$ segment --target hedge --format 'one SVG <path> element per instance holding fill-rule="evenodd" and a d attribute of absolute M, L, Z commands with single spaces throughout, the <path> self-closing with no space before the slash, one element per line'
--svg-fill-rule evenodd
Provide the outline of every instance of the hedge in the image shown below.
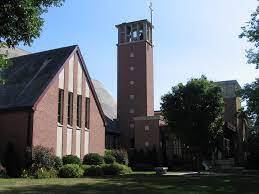
<path fill-rule="evenodd" d="M 102 166 L 102 168 L 104 175 L 123 175 L 132 173 L 132 172 L 131 168 L 125 165 L 120 164 L 116 163 L 112 163 L 114 164 L 106 164 Z"/>
<path fill-rule="evenodd" d="M 107 150 L 105 151 L 105 155 L 113 155 L 111 156 L 115 157 L 117 163 L 125 165 L 128 165 L 128 154 L 126 150 L 121 149 L 119 150 Z"/>
<path fill-rule="evenodd" d="M 59 169 L 59 177 L 64 178 L 79 178 L 83 176 L 84 172 L 84 170 L 77 164 L 67 164 L 63 166 Z"/>
<path fill-rule="evenodd" d="M 96 153 L 91 153 L 86 155 L 85 155 L 83 159 L 83 164 L 88 165 L 102 165 L 104 162 L 103 157 Z"/>
<path fill-rule="evenodd" d="M 107 164 L 111 164 L 116 162 L 116 158 L 114 156 L 110 155 L 105 155 L 104 158 L 104 162 Z"/>
<path fill-rule="evenodd" d="M 64 165 L 71 164 L 75 164 L 80 165 L 81 163 L 81 162 L 80 158 L 74 155 L 67 155 L 63 157 L 62 160 Z"/>
<path fill-rule="evenodd" d="M 85 170 L 84 172 L 84 176 L 102 176 L 104 174 L 103 171 L 102 167 L 98 165 L 92 165 L 87 167 L 83 170 Z"/>

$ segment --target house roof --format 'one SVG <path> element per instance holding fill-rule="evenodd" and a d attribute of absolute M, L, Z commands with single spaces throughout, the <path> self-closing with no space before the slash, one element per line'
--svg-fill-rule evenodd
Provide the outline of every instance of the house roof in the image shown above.
<path fill-rule="evenodd" d="M 30 54 L 9 59 L 9 64 L 7 68 L 4 73 L 4 79 L 7 80 L 6 84 L 0 86 L 0 110 L 6 110 L 15 109 L 13 110 L 28 108 L 32 108 L 38 100 L 48 87 L 51 82 L 52 81 L 68 59 L 72 53 L 77 52 L 87 78 L 88 83 L 92 92 L 100 113 L 105 124 L 105 118 L 99 101 L 88 72 L 84 61 L 80 51 L 77 45 L 71 46 L 35 53 Z"/>
<path fill-rule="evenodd" d="M 0 47 L 0 54 L 8 55 L 7 56 L 8 58 L 12 58 L 16 57 L 30 54 L 30 52 L 24 50 L 19 48 L 12 48 L 4 47 Z"/>

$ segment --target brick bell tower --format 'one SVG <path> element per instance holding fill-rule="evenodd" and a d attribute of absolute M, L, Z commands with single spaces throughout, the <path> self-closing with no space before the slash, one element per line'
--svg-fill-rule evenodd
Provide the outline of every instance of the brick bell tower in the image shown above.
<path fill-rule="evenodd" d="M 128 23 L 123 23 L 116 26 L 118 30 L 117 59 L 117 66 L 118 70 L 117 81 L 117 110 L 119 127 L 121 132 L 121 144 L 127 149 L 135 147 L 135 136 L 137 128 L 133 119 L 137 117 L 145 117 L 154 116 L 154 109 L 153 64 L 153 60 L 152 25 L 147 19 Z"/>

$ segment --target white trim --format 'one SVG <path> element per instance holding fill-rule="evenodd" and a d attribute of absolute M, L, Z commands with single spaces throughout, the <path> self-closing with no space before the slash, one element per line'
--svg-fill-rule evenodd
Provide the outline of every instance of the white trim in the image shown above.
<path fill-rule="evenodd" d="M 59 87 L 60 89 L 64 89 L 64 68 L 63 68 L 59 75 Z"/>
<path fill-rule="evenodd" d="M 69 92 L 73 92 L 73 86 L 74 72 L 74 55 L 70 58 L 69 63 L 69 71 L 68 76 L 69 74 L 68 79 L 68 90 Z"/>

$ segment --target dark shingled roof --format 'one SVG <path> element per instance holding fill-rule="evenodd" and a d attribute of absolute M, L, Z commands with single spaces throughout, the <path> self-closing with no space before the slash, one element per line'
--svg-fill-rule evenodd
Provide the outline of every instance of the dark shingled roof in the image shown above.
<path fill-rule="evenodd" d="M 5 73 L 7 82 L 5 85 L 0 85 L 0 109 L 9 109 L 16 108 L 32 107 L 36 101 L 43 92 L 71 54 L 78 46 L 72 46 L 41 52 L 13 58 L 10 59 L 10 63 Z"/>

